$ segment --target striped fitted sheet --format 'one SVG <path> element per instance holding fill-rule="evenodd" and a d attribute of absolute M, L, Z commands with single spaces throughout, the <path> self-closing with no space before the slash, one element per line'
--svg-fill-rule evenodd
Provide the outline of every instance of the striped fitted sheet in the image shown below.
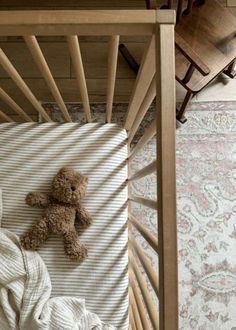
<path fill-rule="evenodd" d="M 2 226 L 21 236 L 40 216 L 43 210 L 27 206 L 24 201 L 27 192 L 32 191 L 48 192 L 52 176 L 63 166 L 70 166 L 88 176 L 89 180 L 87 195 L 84 201 L 84 205 L 90 212 L 93 218 L 93 225 L 81 234 L 81 240 L 88 248 L 89 257 L 81 263 L 70 261 L 65 257 L 61 238 L 52 235 L 39 252 L 45 263 L 51 276 L 53 296 L 64 295 L 85 298 L 87 307 L 91 311 L 97 313 L 103 321 L 107 322 L 121 329 L 128 329 L 128 280 L 127 267 L 128 263 L 127 246 L 127 188 L 126 184 L 127 174 L 126 158 L 127 160 L 126 131 L 113 124 L 86 124 L 80 127 L 77 123 L 59 124 L 35 124 L 27 123 L 23 124 L 0 124 L 0 186 L 3 191 L 3 211 Z"/>
<path fill-rule="evenodd" d="M 3 212 L 2 205 L 2 191 L 0 187 L 0 223 L 1 225 L 2 213 Z"/>

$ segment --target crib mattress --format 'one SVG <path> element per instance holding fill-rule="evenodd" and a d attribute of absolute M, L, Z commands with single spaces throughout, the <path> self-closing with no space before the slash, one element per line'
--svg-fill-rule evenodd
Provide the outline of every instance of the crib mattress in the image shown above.
<path fill-rule="evenodd" d="M 0 124 L 0 187 L 3 191 L 3 208 L 2 227 L 6 228 L 21 236 L 41 215 L 42 210 L 29 207 L 24 203 L 25 195 L 30 191 L 37 191 L 48 192 L 53 175 L 63 166 L 70 166 L 88 176 L 89 180 L 87 195 L 84 201 L 84 205 L 90 212 L 93 218 L 93 225 L 81 234 L 81 241 L 87 246 L 89 255 L 87 259 L 81 263 L 70 261 L 65 257 L 61 238 L 52 235 L 39 251 L 48 269 L 52 283 L 52 296 L 62 295 L 84 297 L 88 309 L 98 314 L 102 320 L 122 329 L 128 329 L 128 263 L 127 244 L 128 240 L 127 229 L 127 188 L 126 184 L 127 174 L 126 158 L 127 160 L 126 131 L 113 124 L 86 124 L 80 127 L 77 123 L 56 124 L 52 123 L 38 124 L 26 123 L 24 124 Z"/>

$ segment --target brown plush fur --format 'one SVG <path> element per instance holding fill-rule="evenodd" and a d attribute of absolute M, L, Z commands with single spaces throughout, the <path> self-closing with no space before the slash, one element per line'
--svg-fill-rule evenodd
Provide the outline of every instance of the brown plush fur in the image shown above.
<path fill-rule="evenodd" d="M 85 246 L 81 244 L 78 234 L 75 227 L 75 221 L 84 228 L 87 228 L 91 223 L 91 218 L 87 211 L 81 206 L 81 199 L 85 196 L 88 179 L 78 172 L 66 167 L 64 167 L 57 173 L 52 182 L 51 190 L 50 194 L 31 192 L 26 195 L 26 203 L 31 206 L 44 208 L 43 216 L 34 226 L 34 227 L 21 238 L 21 244 L 26 249 L 37 250 L 47 239 L 50 232 L 53 233 L 62 235 L 64 242 L 64 247 L 66 255 L 73 260 L 83 260 L 87 255 L 87 250 Z"/>

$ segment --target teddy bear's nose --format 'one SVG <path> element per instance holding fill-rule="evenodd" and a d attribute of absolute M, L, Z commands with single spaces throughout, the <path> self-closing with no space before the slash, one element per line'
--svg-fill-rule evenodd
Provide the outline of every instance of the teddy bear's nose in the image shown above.
<path fill-rule="evenodd" d="M 75 186 L 71 186 L 71 190 L 74 191 L 76 190 L 76 187 Z"/>

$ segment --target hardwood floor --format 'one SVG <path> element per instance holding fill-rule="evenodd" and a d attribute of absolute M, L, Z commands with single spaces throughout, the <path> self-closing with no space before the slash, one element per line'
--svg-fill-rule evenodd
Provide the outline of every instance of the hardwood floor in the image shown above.
<path fill-rule="evenodd" d="M 63 37 L 56 37 L 42 38 L 38 39 L 43 52 L 65 101 L 76 102 L 81 101 L 78 89 L 75 81 L 75 77 L 70 58 L 67 45 Z M 80 37 L 81 49 L 87 81 L 89 97 L 91 102 L 101 102 L 105 101 L 106 89 L 107 67 L 107 42 L 106 38 L 98 38 Z M 39 1 L 31 0 L 2 0 L 0 3 L 0 10 L 37 9 L 120 9 L 140 9 L 145 8 L 145 1 L 141 0 L 105 0 L 101 1 L 95 0 L 90 1 L 84 0 L 77 1 L 73 0 L 49 1 L 43 0 Z M 37 98 L 41 101 L 54 101 L 47 87 L 31 57 L 30 53 L 23 41 L 20 37 L 13 37 L 9 38 L 1 38 L 1 47 L 30 87 Z M 235 100 L 236 83 L 236 79 L 232 80 L 223 75 L 198 95 L 193 101 L 226 100 Z M 135 78 L 135 74 L 129 68 L 123 58 L 119 55 L 118 62 L 117 77 L 114 100 L 116 102 L 128 102 Z M 35 112 L 31 105 L 22 94 L 5 72 L 0 66 L 0 85 L 18 104 L 24 108 L 26 112 L 31 114 Z M 121 39 L 128 47 L 138 62 L 140 62 L 144 47 L 145 37 L 135 38 L 126 37 Z M 181 101 L 184 94 L 182 87 L 177 84 L 177 100 Z M 12 110 L 3 102 L 0 99 L 0 109 L 3 109 L 8 114 L 12 114 Z M 236 8 L 231 8 L 234 14 L 236 15 Z M 225 6 L 227 0 L 220 0 Z"/>

